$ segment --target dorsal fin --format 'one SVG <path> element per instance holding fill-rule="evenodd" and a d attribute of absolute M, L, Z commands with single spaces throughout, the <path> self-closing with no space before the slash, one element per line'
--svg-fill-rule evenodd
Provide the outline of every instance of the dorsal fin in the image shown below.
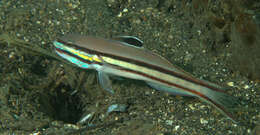
<path fill-rule="evenodd" d="M 114 37 L 113 40 L 114 40 L 124 43 L 124 44 L 140 48 L 143 46 L 143 41 L 136 37 L 132 36 L 116 36 L 118 37 Z"/>

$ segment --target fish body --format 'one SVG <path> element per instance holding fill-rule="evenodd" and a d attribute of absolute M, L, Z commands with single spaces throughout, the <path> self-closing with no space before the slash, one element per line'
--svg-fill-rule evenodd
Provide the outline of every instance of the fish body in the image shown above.
<path fill-rule="evenodd" d="M 141 46 L 143 42 L 139 38 L 128 36 L 123 36 L 110 40 L 96 37 L 76 35 L 67 35 L 57 39 L 54 43 L 56 53 L 60 56 L 81 68 L 97 70 L 99 82 L 104 89 L 112 93 L 114 92 L 112 88 L 110 77 L 111 75 L 145 81 L 147 84 L 156 89 L 178 95 L 198 97 L 200 99 L 214 106 L 229 118 L 235 122 L 233 117 L 228 110 L 233 108 L 237 102 L 235 97 L 229 95 L 219 86 L 215 84 L 202 80 L 196 78 L 179 68 L 173 65 L 166 59 L 146 49 Z"/>

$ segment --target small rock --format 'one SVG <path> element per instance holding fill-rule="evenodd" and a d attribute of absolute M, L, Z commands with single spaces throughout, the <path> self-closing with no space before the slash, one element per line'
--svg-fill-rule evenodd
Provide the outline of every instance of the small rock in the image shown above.
<path fill-rule="evenodd" d="M 233 87 L 234 87 L 234 82 L 228 82 L 227 85 Z"/>
<path fill-rule="evenodd" d="M 208 121 L 202 118 L 200 118 L 200 123 L 203 124 L 207 124 L 208 122 Z"/>

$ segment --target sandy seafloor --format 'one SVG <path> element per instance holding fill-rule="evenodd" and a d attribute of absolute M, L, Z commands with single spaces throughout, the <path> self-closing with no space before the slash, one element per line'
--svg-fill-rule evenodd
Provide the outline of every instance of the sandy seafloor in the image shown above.
<path fill-rule="evenodd" d="M 0 134 L 7 135 L 20 135 L 24 134 L 51 135 L 81 134 L 114 135 L 244 135 L 259 134 L 260 118 L 260 89 L 257 78 L 251 79 L 238 68 L 243 64 L 247 65 L 248 63 L 236 63 L 232 56 L 239 47 L 234 45 L 236 37 L 234 31 L 236 16 L 229 3 L 203 0 L 184 1 L 176 0 L 147 0 L 143 1 L 135 0 L 0 0 L 0 114 Z M 144 43 L 144 48 L 159 54 L 167 59 L 175 65 L 180 67 L 198 78 L 210 81 L 227 87 L 228 93 L 238 98 L 241 102 L 240 108 L 232 108 L 243 125 L 234 123 L 218 112 L 214 107 L 202 102 L 196 98 L 176 96 L 155 90 L 140 81 L 125 79 L 113 80 L 114 95 L 102 90 L 97 81 L 96 72 L 73 67 L 49 57 L 30 52 L 32 50 L 15 46 L 11 41 L 17 39 L 24 41 L 29 48 L 34 46 L 41 47 L 51 54 L 54 54 L 52 42 L 58 37 L 68 33 L 74 33 L 109 38 L 120 35 L 127 35 L 139 37 Z M 127 109 L 123 112 L 113 112 L 106 116 L 107 108 L 113 104 L 127 105 Z M 87 115 L 92 117 L 83 123 L 79 123 L 80 118 Z M 238 10 L 247 8 L 236 5 Z M 239 64 L 232 67 L 232 63 Z M 221 19 L 211 19 L 215 17 Z M 253 77 L 255 72 L 252 72 Z"/>

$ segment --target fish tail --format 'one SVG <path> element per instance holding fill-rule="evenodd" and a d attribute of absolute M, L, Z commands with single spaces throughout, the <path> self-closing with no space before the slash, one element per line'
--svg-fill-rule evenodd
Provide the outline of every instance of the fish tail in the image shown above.
<path fill-rule="evenodd" d="M 201 100 L 212 105 L 216 108 L 223 114 L 229 118 L 234 122 L 237 123 L 235 119 L 236 119 L 231 112 L 232 112 L 232 109 L 235 109 L 239 103 L 237 98 L 232 96 L 228 94 L 219 86 L 214 84 L 214 86 L 218 86 L 216 87 L 212 87 L 212 84 L 210 88 L 202 86 L 196 85 L 199 87 L 193 88 L 184 88 L 186 87 L 179 88 L 181 87 L 168 86 L 155 83 L 147 82 L 147 84 L 154 88 L 158 90 L 161 90 L 175 95 L 190 96 L 197 97 Z"/>
<path fill-rule="evenodd" d="M 223 114 L 229 118 L 234 122 L 237 123 L 236 119 L 232 113 L 230 112 L 234 112 L 231 110 L 234 110 L 239 104 L 239 102 L 237 98 L 226 93 L 222 91 L 210 90 L 212 89 L 205 88 L 208 89 L 203 91 L 197 95 L 195 96 L 198 97 L 202 100 L 212 105 L 216 108 Z"/>

